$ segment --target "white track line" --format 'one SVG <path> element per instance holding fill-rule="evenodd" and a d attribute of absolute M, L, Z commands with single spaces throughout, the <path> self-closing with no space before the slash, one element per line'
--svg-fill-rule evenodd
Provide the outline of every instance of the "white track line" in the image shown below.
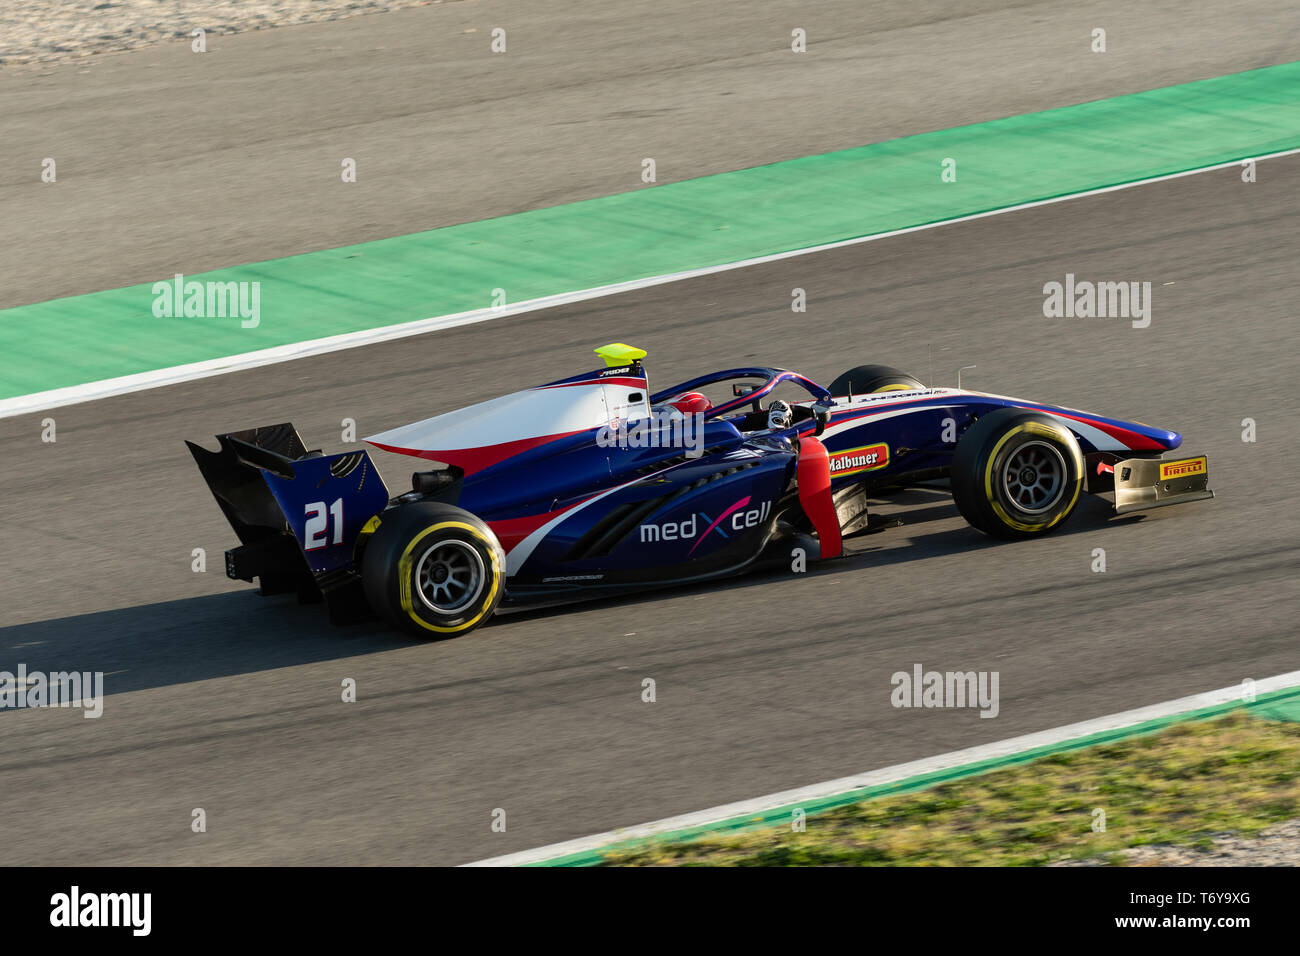
<path fill-rule="evenodd" d="M 479 309 L 317 339 L 220 358 L 40 392 L 0 400 L 0 419 L 109 397 L 407 337 L 463 325 L 473 324 L 621 293 L 922 231 L 939 227 L 1141 186 L 1236 166 L 1249 159 L 1258 161 L 1300 154 L 1300 149 L 1290 149 L 1125 183 L 1023 203 L 959 217 L 739 261 L 538 298 L 498 308 Z"/>
<path fill-rule="evenodd" d="M 1000 758 L 1093 735 L 1243 699 L 1243 687 L 1239 685 L 1056 728 L 834 780 L 676 816 L 641 825 L 464 864 L 473 867 L 517 866 L 550 860 L 628 840 L 646 838 L 744 816 L 756 816 L 766 811 L 985 761 Z M 1256 681 L 1255 693 L 1259 695 L 1300 685 L 1300 670 Z"/>

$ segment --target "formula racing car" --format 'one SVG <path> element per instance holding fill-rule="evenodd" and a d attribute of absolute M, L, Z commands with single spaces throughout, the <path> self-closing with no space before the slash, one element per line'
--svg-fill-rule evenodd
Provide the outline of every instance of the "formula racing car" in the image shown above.
<path fill-rule="evenodd" d="M 186 444 L 241 544 L 225 554 L 228 577 L 252 582 L 265 594 L 296 592 L 302 601 L 325 601 L 331 620 L 342 623 L 376 613 L 416 636 L 435 638 L 463 634 L 486 622 L 496 610 L 715 578 L 752 569 L 835 559 L 848 536 L 875 530 L 866 502 L 875 490 L 922 481 L 947 481 L 959 512 L 976 530 L 1001 538 L 1027 538 L 1052 532 L 1068 518 L 1082 494 L 1113 494 L 1116 514 L 1209 498 L 1207 456 L 1163 457 L 1182 443 L 1177 432 L 1065 408 L 955 388 L 935 388 L 885 365 L 859 365 L 824 387 L 796 372 L 766 367 L 730 368 L 650 393 L 641 349 L 615 344 L 596 349 L 605 366 L 371 436 L 369 445 L 423 460 L 409 491 L 393 497 L 366 450 L 328 455 L 308 450 L 292 425 L 281 424 L 218 435 L 219 451 Z M 801 393 L 788 402 L 772 395 L 778 387 Z"/>

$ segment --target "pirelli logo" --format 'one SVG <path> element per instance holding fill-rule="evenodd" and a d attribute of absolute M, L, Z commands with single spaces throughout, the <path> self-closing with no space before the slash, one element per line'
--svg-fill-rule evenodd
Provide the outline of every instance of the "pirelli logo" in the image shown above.
<path fill-rule="evenodd" d="M 889 447 L 885 442 L 871 445 L 831 452 L 829 456 L 830 475 L 834 478 L 883 468 L 889 464 Z"/>
<path fill-rule="evenodd" d="M 1207 459 L 1204 455 L 1197 458 L 1162 463 L 1160 470 L 1160 481 L 1204 474 L 1207 472 Z"/>

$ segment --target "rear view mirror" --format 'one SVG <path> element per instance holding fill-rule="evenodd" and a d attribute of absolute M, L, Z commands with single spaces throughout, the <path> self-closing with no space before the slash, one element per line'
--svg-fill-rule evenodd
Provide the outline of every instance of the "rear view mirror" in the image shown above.
<path fill-rule="evenodd" d="M 824 432 L 826 425 L 830 422 L 831 412 L 830 406 L 818 403 L 812 406 L 813 416 L 817 424 L 813 434 L 815 436 L 819 436 Z"/>

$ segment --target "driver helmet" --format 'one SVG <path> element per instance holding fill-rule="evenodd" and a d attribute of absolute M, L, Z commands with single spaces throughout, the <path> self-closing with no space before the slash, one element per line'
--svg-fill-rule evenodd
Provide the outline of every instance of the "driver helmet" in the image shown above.
<path fill-rule="evenodd" d="M 712 404 L 706 396 L 699 392 L 686 392 L 672 399 L 668 404 L 687 416 L 706 412 L 712 408 Z"/>
<path fill-rule="evenodd" d="M 773 400 L 768 406 L 768 429 L 774 431 L 789 428 L 793 420 L 793 413 L 789 404 L 781 400 Z"/>

